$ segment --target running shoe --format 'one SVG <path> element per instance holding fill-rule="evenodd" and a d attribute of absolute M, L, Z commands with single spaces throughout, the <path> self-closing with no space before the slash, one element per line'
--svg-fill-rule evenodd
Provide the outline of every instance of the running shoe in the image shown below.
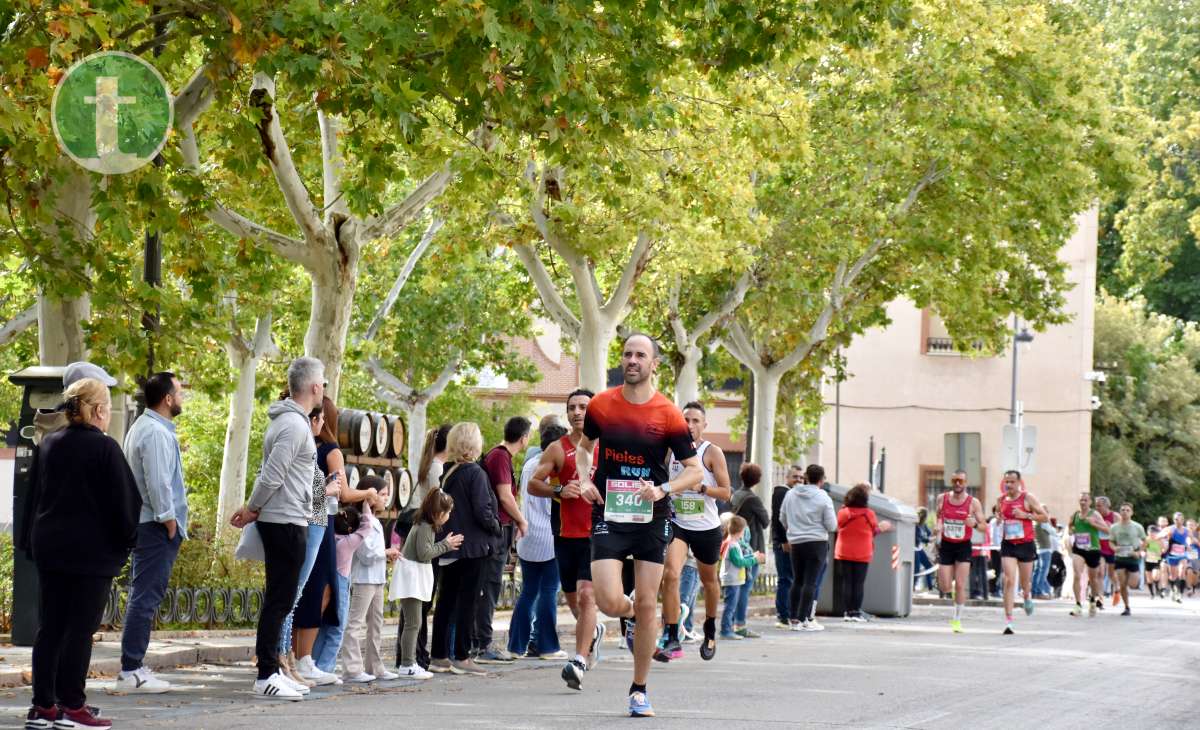
<path fill-rule="evenodd" d="M 685 656 L 681 644 L 677 639 L 673 641 L 668 641 L 664 649 L 671 660 L 681 659 Z"/>
<path fill-rule="evenodd" d="M 606 625 L 601 621 L 597 621 L 597 623 L 589 649 L 588 664 L 587 668 L 590 669 L 601 661 L 601 648 L 606 632 Z"/>
<path fill-rule="evenodd" d="M 631 717 L 654 717 L 655 713 L 645 692 L 632 692 L 629 697 L 629 712 Z"/>
<path fill-rule="evenodd" d="M 717 644 L 715 633 L 715 625 L 711 634 L 706 630 L 699 650 L 699 654 L 702 660 L 707 661 L 711 661 L 715 656 Z"/>
<path fill-rule="evenodd" d="M 579 691 L 582 689 L 582 680 L 587 667 L 573 659 L 565 664 L 560 675 L 569 688 Z"/>
<path fill-rule="evenodd" d="M 761 634 L 757 633 L 747 627 L 743 627 L 734 631 L 736 633 L 746 639 L 754 639 L 761 638 Z"/>
<path fill-rule="evenodd" d="M 493 646 L 479 653 L 474 659 L 478 664 L 507 664 L 515 661 L 517 658 L 505 649 Z"/>
<path fill-rule="evenodd" d="M 1104 610 L 1105 607 L 1102 598 L 1096 598 L 1094 602 L 1095 607 L 1099 610 Z"/>
<path fill-rule="evenodd" d="M 1070 616 L 1082 616 L 1082 607 L 1080 603 L 1076 603 L 1069 613 Z"/>
<path fill-rule="evenodd" d="M 789 630 L 795 632 L 800 632 L 805 631 L 804 625 L 805 627 L 806 622 L 804 621 L 790 623 Z"/>
<path fill-rule="evenodd" d="M 1034 603 L 1031 598 L 1027 598 L 1024 600 L 1023 607 L 1025 612 L 1027 616 L 1033 615 L 1034 611 Z"/>
<path fill-rule="evenodd" d="M 539 654 L 534 657 L 540 660 L 549 661 L 559 661 L 567 659 L 569 656 L 566 651 L 560 649 L 556 651 L 543 654 Z"/>
<path fill-rule="evenodd" d="M 662 647 L 656 646 L 653 656 L 653 660 L 663 663 L 667 663 L 671 661 L 671 655 Z"/>
<path fill-rule="evenodd" d="M 1131 612 L 1129 608 L 1127 606 L 1120 615 L 1125 616 L 1130 616 Z"/>
<path fill-rule="evenodd" d="M 1007 624 L 1003 632 L 1004 635 L 1013 635 L 1014 633 L 1011 624 Z"/>
<path fill-rule="evenodd" d="M 861 623 L 865 623 L 868 621 L 864 616 L 856 614 L 852 614 L 846 613 L 843 619 L 844 622 Z"/>
<path fill-rule="evenodd" d="M 952 619 L 950 622 L 950 626 L 953 633 L 963 633 L 963 629 L 961 620 L 957 619 Z"/>
<path fill-rule="evenodd" d="M 789 630 L 791 627 L 791 625 L 787 620 L 777 619 L 775 626 L 778 629 Z"/>
<path fill-rule="evenodd" d="M 804 631 L 813 632 L 817 632 L 825 630 L 824 626 L 815 620 L 811 620 L 803 624 Z"/>
<path fill-rule="evenodd" d="M 1097 613 L 1097 607 L 1095 603 L 1090 603 L 1088 613 L 1089 617 L 1095 617 Z"/>

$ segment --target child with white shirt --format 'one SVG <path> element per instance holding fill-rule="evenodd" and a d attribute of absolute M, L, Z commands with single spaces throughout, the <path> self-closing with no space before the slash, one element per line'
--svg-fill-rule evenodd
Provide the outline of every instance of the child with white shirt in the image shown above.
<path fill-rule="evenodd" d="M 386 548 L 383 529 L 374 512 L 384 510 L 386 503 L 383 480 L 375 476 L 369 476 L 362 479 L 357 487 L 361 490 L 374 490 L 375 494 L 363 502 L 362 518 L 372 526 L 367 537 L 354 553 L 351 569 L 352 589 L 347 630 L 344 637 L 341 654 L 345 681 L 358 683 L 395 679 L 399 676 L 385 669 L 382 654 L 383 606 L 388 562 L 399 558 L 399 548 Z M 364 664 L 362 642 L 365 623 L 366 659 Z"/>

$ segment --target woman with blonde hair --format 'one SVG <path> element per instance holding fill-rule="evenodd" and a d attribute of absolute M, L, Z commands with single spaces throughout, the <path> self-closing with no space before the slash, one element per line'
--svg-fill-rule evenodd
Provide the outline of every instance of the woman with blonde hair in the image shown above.
<path fill-rule="evenodd" d="M 25 727 L 111 727 L 112 721 L 96 717 L 86 703 L 85 685 L 92 649 L 92 637 L 99 626 L 114 576 L 120 573 L 134 547 L 142 502 L 136 484 L 119 444 L 105 433 L 111 418 L 111 398 L 107 387 L 95 378 L 76 380 L 64 393 L 68 426 L 43 438 L 33 476 L 37 499 L 32 511 L 31 556 L 37 567 L 39 580 L 39 626 L 32 652 L 33 702 Z"/>
<path fill-rule="evenodd" d="M 451 533 L 462 535 L 463 541 L 458 549 L 447 552 L 437 559 L 441 567 L 436 610 L 434 615 L 430 671 L 483 675 L 484 671 L 470 659 L 468 653 L 472 638 L 476 605 L 479 596 L 484 562 L 495 550 L 496 539 L 502 534 L 498 518 L 498 501 L 485 472 L 477 462 L 483 447 L 482 435 L 477 424 L 462 421 L 452 428 L 447 439 L 447 469 L 440 488 L 452 498 L 455 506 L 448 520 L 438 530 L 439 541 Z M 449 630 L 452 622 L 456 629 L 452 656 L 448 642 Z"/>

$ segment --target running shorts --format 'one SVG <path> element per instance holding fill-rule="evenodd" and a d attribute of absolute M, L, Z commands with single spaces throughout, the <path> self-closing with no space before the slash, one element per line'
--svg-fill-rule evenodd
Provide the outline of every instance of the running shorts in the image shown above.
<path fill-rule="evenodd" d="M 591 581 L 591 538 L 572 538 L 554 537 L 554 551 L 562 589 L 564 593 L 576 593 L 578 581 Z"/>
<path fill-rule="evenodd" d="M 666 550 L 672 538 L 672 524 L 668 518 L 661 517 L 643 525 L 639 525 L 630 530 L 627 526 L 617 532 L 606 520 L 597 521 L 593 527 L 592 540 L 592 560 L 623 560 L 627 557 L 631 557 L 636 561 L 664 564 Z"/>
<path fill-rule="evenodd" d="M 1179 556 L 1167 555 L 1165 559 L 1168 566 L 1176 566 L 1185 562 L 1186 562 L 1186 556 Z"/>
<path fill-rule="evenodd" d="M 1080 557 L 1084 560 L 1087 567 L 1094 569 L 1099 567 L 1101 562 L 1101 556 L 1099 550 L 1085 550 L 1073 547 L 1072 550 L 1075 555 Z"/>
<path fill-rule="evenodd" d="M 690 530 L 673 523 L 672 527 L 674 538 L 680 540 L 690 546 L 698 563 L 709 565 L 716 565 L 720 559 L 720 550 L 723 539 L 721 527 L 705 530 Z"/>
<path fill-rule="evenodd" d="M 970 563 L 972 547 L 970 541 L 954 542 L 942 540 L 938 544 L 938 561 L 939 565 L 953 565 L 957 563 Z"/>
<path fill-rule="evenodd" d="M 1158 569 L 1160 565 L 1160 561 L 1145 561 L 1145 570 L 1148 572 Z"/>
<path fill-rule="evenodd" d="M 1129 558 L 1117 557 L 1115 561 L 1115 569 L 1122 570 L 1135 573 L 1139 572 L 1140 566 L 1137 558 Z"/>
<path fill-rule="evenodd" d="M 1101 553 L 1101 556 L 1105 562 L 1111 565 L 1115 563 L 1116 558 L 1115 554 Z"/>
<path fill-rule="evenodd" d="M 1036 543 L 1032 541 L 1024 542 L 1011 542 L 1007 540 L 1002 540 L 1000 554 L 1002 558 L 1014 558 L 1023 563 L 1031 563 L 1036 561 L 1037 557 Z"/>

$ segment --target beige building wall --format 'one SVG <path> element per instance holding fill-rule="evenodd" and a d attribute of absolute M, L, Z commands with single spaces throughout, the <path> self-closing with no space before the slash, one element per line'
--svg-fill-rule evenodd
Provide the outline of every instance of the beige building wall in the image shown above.
<path fill-rule="evenodd" d="M 868 479 L 868 442 L 873 435 L 877 449 L 887 447 L 885 491 L 914 505 L 924 504 L 929 496 L 928 481 L 941 476 L 946 432 L 981 433 L 981 461 L 984 473 L 983 497 L 991 506 L 1000 491 L 1002 428 L 1008 422 L 1012 371 L 1012 349 L 998 357 L 970 358 L 938 351 L 938 321 L 902 299 L 887 308 L 893 324 L 864 334 L 845 351 L 849 379 L 841 384 L 840 435 L 835 432 L 835 386 L 828 384 L 823 397 L 830 407 L 820 421 L 819 439 L 810 456 L 843 484 Z M 1034 341 L 1020 352 L 1017 396 L 1024 404 L 1025 424 L 1038 426 L 1036 472 L 1025 479 L 1028 489 L 1043 501 L 1060 521 L 1072 512 L 1079 492 L 1087 488 L 1090 476 L 1090 436 L 1092 383 L 1084 378 L 1092 368 L 1097 230 L 1097 212 L 1093 209 L 1077 217 L 1077 230 L 1059 254 L 1070 267 L 1068 278 L 1076 286 L 1065 296 L 1071 322 L 1036 333 Z"/>

